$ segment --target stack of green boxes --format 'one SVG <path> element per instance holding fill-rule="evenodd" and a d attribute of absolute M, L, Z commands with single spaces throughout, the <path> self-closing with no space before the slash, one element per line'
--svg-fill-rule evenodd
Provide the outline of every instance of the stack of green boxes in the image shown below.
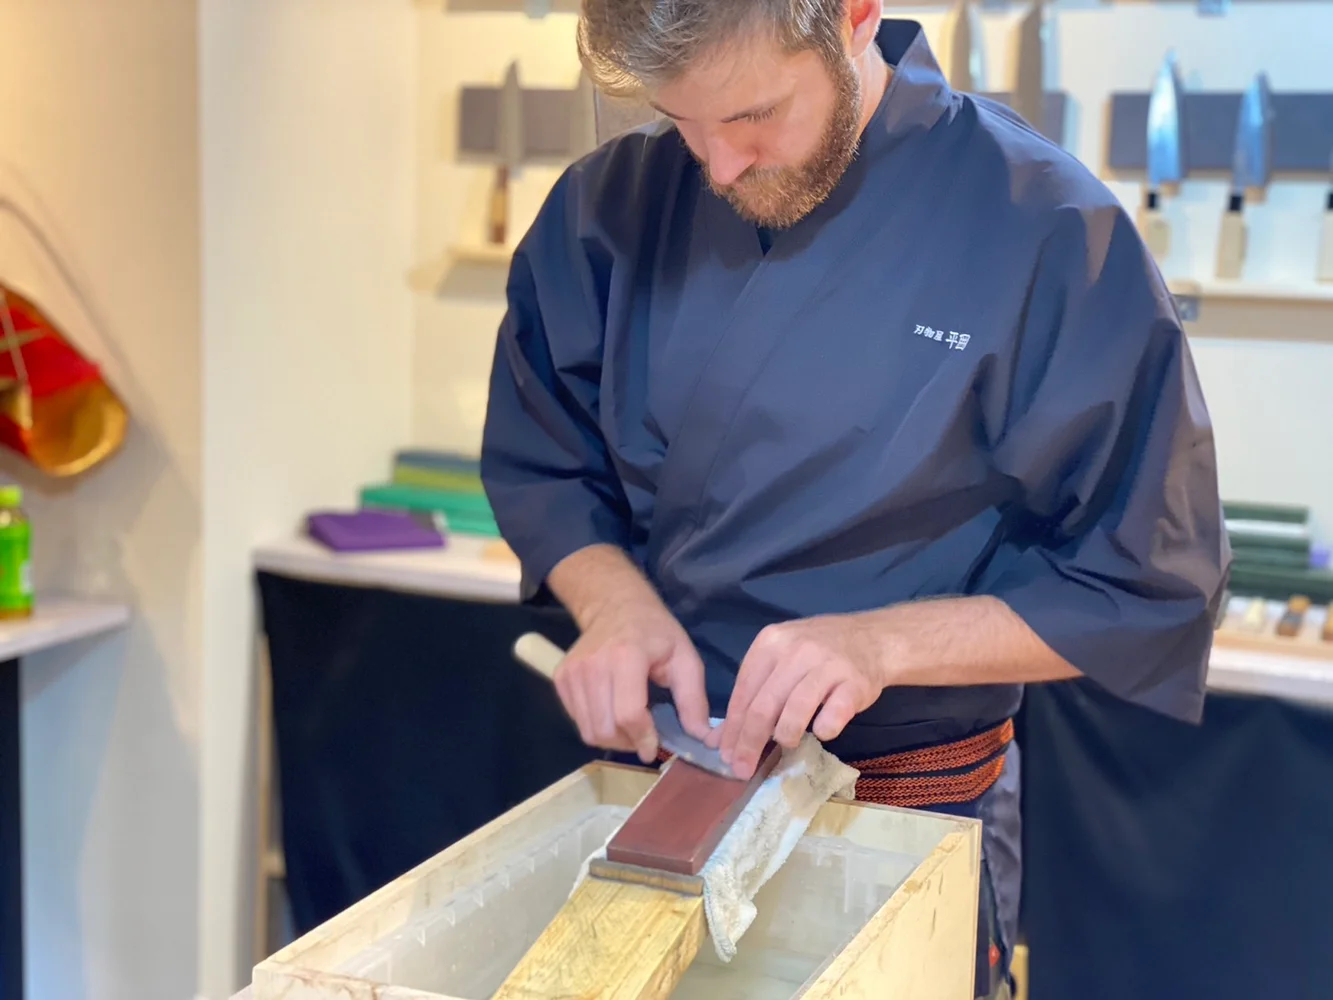
<path fill-rule="evenodd" d="M 1230 590 L 1234 595 L 1287 602 L 1294 595 L 1303 595 L 1319 605 L 1333 601 L 1333 575 L 1325 566 L 1326 556 L 1315 547 L 1308 508 L 1302 506 L 1230 502 L 1223 504 L 1227 530 L 1234 557 Z"/>
<path fill-rule="evenodd" d="M 436 519 L 445 531 L 494 538 L 501 535 L 481 483 L 478 459 L 449 452 L 416 449 L 400 451 L 394 457 L 391 482 L 363 487 L 360 496 L 362 508 L 401 511 Z"/>

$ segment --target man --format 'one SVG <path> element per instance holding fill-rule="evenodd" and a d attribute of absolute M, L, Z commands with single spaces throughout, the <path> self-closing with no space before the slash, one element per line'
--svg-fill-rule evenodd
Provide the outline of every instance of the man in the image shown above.
<path fill-rule="evenodd" d="M 493 370 L 481 468 L 499 525 L 524 565 L 524 599 L 560 601 L 582 629 L 557 678 L 558 693 L 587 743 L 655 759 L 649 685 L 669 691 L 689 732 L 712 741 L 743 777 L 769 738 L 791 747 L 807 728 L 863 774 L 859 797 L 980 817 L 985 845 L 977 995 L 1004 991 L 1017 922 L 1019 875 L 1018 774 L 1011 722 L 1026 683 L 1085 676 L 1123 698 L 1188 721 L 1200 717 L 1211 637 L 1228 563 L 1210 423 L 1173 302 L 1121 205 L 1084 167 L 1001 107 L 950 91 L 917 24 L 883 20 L 880 0 L 584 0 L 578 40 L 584 65 L 608 93 L 637 92 L 666 118 L 606 143 L 562 175 L 514 257 Z"/>

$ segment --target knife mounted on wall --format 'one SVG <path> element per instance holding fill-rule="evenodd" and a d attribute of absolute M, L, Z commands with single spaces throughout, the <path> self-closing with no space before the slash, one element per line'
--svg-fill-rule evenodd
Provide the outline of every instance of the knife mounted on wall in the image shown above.
<path fill-rule="evenodd" d="M 1047 32 L 1045 9 L 1045 0 L 1035 0 L 1017 26 L 1014 39 L 1014 53 L 1011 92 L 1011 107 L 1036 131 L 1043 132 L 1045 128 L 1044 52 Z"/>
<path fill-rule="evenodd" d="M 981 89 L 982 72 L 981 59 L 981 28 L 978 15 L 971 0 L 958 0 L 946 16 L 941 32 L 943 53 L 941 62 L 951 89 L 958 92 L 975 93 Z"/>
<path fill-rule="evenodd" d="M 1267 75 L 1260 72 L 1243 94 L 1238 112 L 1233 159 L 1232 183 L 1227 208 L 1223 216 L 1219 236 L 1216 274 L 1218 278 L 1232 280 L 1241 277 L 1247 246 L 1247 231 L 1244 213 L 1247 192 L 1265 190 L 1271 177 L 1273 160 L 1272 151 L 1273 119 L 1271 95 Z"/>
<path fill-rule="evenodd" d="M 1316 270 L 1316 281 L 1333 284 L 1333 151 L 1330 151 L 1329 178 L 1329 187 L 1326 193 L 1319 254 Z"/>
<path fill-rule="evenodd" d="M 513 175 L 522 163 L 524 152 L 522 96 L 516 61 L 508 65 L 500 93 L 499 108 L 497 162 L 488 214 L 488 237 L 490 244 L 503 247 L 508 241 L 510 225 L 510 186 Z"/>
<path fill-rule="evenodd" d="M 1163 189 L 1177 187 L 1185 174 L 1181 125 L 1183 94 L 1175 51 L 1169 50 L 1157 75 L 1150 95 L 1147 119 L 1147 185 L 1138 220 L 1140 232 L 1152 255 L 1160 262 L 1168 255 L 1170 248 L 1170 227 L 1162 212 Z"/>

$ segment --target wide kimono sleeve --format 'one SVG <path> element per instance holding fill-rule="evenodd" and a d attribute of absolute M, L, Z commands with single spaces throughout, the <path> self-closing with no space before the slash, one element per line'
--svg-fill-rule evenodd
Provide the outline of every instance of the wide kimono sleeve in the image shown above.
<path fill-rule="evenodd" d="M 481 456 L 481 475 L 498 527 L 522 564 L 521 600 L 546 603 L 552 598 L 544 583 L 551 569 L 568 554 L 593 543 L 628 546 L 629 508 L 597 421 L 604 319 L 601 291 L 609 263 L 580 236 L 586 210 L 573 168 L 558 180 L 513 256 L 507 284 L 507 309 L 499 328 L 491 374 Z"/>
<path fill-rule="evenodd" d="M 1219 493 L 1217 461 L 1211 423 L 1184 331 L 1164 283 L 1127 215 L 1116 204 L 1087 209 L 1062 208 L 1037 260 L 1018 345 L 1007 378 L 1010 391 L 993 461 L 1015 486 L 1014 515 L 1023 542 L 988 591 L 1006 602 L 1044 641 L 1080 672 L 1118 697 L 1189 722 L 1201 718 L 1212 638 L 1226 589 L 1231 557 Z"/>

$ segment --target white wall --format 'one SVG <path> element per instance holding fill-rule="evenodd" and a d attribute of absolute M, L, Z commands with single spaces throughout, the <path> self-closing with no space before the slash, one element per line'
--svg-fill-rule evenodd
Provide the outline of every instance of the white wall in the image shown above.
<path fill-rule="evenodd" d="M 26 659 L 22 673 L 28 996 L 36 1000 L 185 1000 L 196 986 L 201 626 L 200 532 L 199 289 L 195 11 L 194 0 L 0 0 L 0 198 L 33 215 L 92 305 L 86 312 L 58 269 L 8 212 L 0 213 L 0 276 L 31 292 L 73 339 L 98 360 L 126 399 L 134 420 L 124 452 L 73 488 L 39 483 L 8 459 L 3 470 L 26 483 L 35 529 L 36 586 L 115 596 L 134 605 L 133 623 L 118 636 Z"/>
<path fill-rule="evenodd" d="M 417 261 L 433 260 L 453 244 L 482 243 L 486 208 L 494 170 L 484 165 L 457 163 L 458 92 L 465 85 L 500 85 L 510 60 L 518 59 L 521 84 L 528 87 L 574 87 L 580 70 L 573 46 L 576 14 L 554 13 L 538 21 L 519 13 L 441 13 L 436 6 L 425 6 L 419 11 L 419 59 L 418 126 L 422 140 L 419 153 Z M 412 434 L 418 444 L 474 452 L 479 448 L 495 332 L 503 313 L 504 267 L 463 266 L 450 273 L 442 296 L 417 296 L 416 307 Z M 511 182 L 511 242 L 528 228 L 560 168 L 526 164 Z"/>
<path fill-rule="evenodd" d="M 416 36 L 412 0 L 202 0 L 200 7 L 203 189 L 204 553 L 203 628 L 202 880 L 199 937 L 202 994 L 213 1000 L 249 982 L 253 879 L 252 744 L 253 608 L 250 555 L 253 546 L 291 532 L 312 507 L 355 505 L 357 486 L 387 474 L 392 450 L 408 441 L 412 297 L 405 283 L 414 231 Z"/>
<path fill-rule="evenodd" d="M 0 471 L 27 484 L 36 531 L 38 587 L 115 596 L 135 606 L 134 622 L 122 635 L 29 659 L 24 672 L 25 827 L 29 995 L 36 1000 L 222 1000 L 249 979 L 253 869 L 252 750 L 253 602 L 249 553 L 253 543 L 289 532 L 311 506 L 353 504 L 357 485 L 386 472 L 391 451 L 408 438 L 412 298 L 404 283 L 414 236 L 416 12 L 408 0 L 0 0 L 0 199 L 33 216 L 77 279 L 86 304 L 9 213 L 0 214 L 0 276 L 33 295 L 105 369 L 127 400 L 135 421 L 124 452 L 77 485 L 40 483 L 15 460 L 0 457 Z"/>
<path fill-rule="evenodd" d="M 1267 69 L 1274 90 L 1333 90 L 1333 64 L 1327 42 L 1333 35 L 1333 4 L 1305 2 L 1237 2 L 1221 17 L 1200 16 L 1192 3 L 1120 4 L 1088 0 L 1065 0 L 1051 13 L 1046 86 L 1066 90 L 1072 101 L 1070 148 L 1102 176 L 1109 95 L 1113 90 L 1148 90 L 1167 47 L 1176 46 L 1188 89 L 1242 89 L 1257 70 Z M 1301 457 L 1327 453 L 1333 445 L 1333 406 L 1322 388 L 1333 383 L 1333 304 L 1314 308 L 1258 307 L 1206 302 L 1201 321 L 1190 328 L 1219 440 L 1223 492 L 1228 496 L 1310 503 L 1333 536 L 1333 466 Z M 490 180 L 486 168 L 455 163 L 457 87 L 498 82 L 509 58 L 519 57 L 521 75 L 535 85 L 572 85 L 578 70 L 573 44 L 575 17 L 563 14 L 532 22 L 520 14 L 423 14 L 421 100 L 424 143 L 420 153 L 422 230 L 417 252 L 431 256 L 453 239 L 477 239 Z M 474 268 L 439 297 L 418 303 L 413 432 L 418 443 L 476 451 L 479 447 L 487 378 L 496 327 L 503 313 L 503 273 L 478 274 Z M 1265 204 L 1249 207 L 1252 246 L 1247 275 L 1259 281 L 1309 280 L 1313 272 L 1319 215 L 1328 180 L 1281 178 Z M 1216 234 L 1228 182 L 1221 178 L 1189 180 L 1181 198 L 1168 204 L 1174 232 L 1173 251 L 1164 268 L 1170 278 L 1212 277 Z M 1015 27 L 1025 8 L 1015 4 L 985 15 L 984 89 L 1007 89 Z M 527 226 L 555 171 L 526 171 L 516 213 L 519 226 Z M 886 13 L 920 20 L 938 53 L 945 6 L 911 7 L 886 3 Z M 1142 196 L 1138 182 L 1110 182 L 1131 211 Z M 1293 330 L 1316 341 L 1293 345 L 1274 338 Z M 1262 388 L 1269 378 L 1285 387 L 1276 394 Z"/>

